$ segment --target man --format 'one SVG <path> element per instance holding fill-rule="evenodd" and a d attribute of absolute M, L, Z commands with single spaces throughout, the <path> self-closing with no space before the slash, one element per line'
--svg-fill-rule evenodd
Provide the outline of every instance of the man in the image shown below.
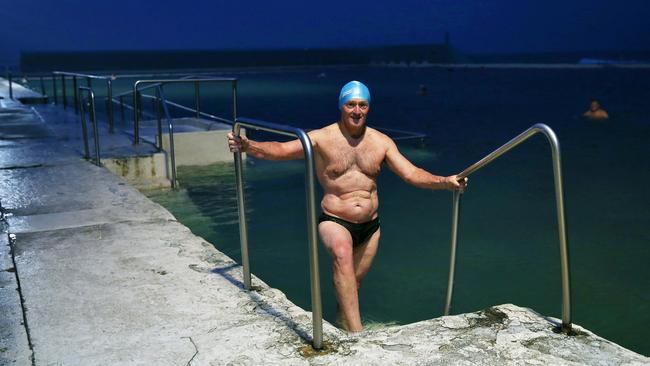
<path fill-rule="evenodd" d="M 377 130 L 365 126 L 371 100 L 368 88 L 358 81 L 351 81 L 342 88 L 339 98 L 340 120 L 320 129 L 309 132 L 315 155 L 315 166 L 317 177 L 325 192 L 321 202 L 322 214 L 319 219 L 318 229 L 322 242 L 333 258 L 333 280 L 338 304 L 337 321 L 343 329 L 354 332 L 363 330 L 359 311 L 358 288 L 369 269 L 377 251 L 380 235 L 378 211 L 378 198 L 376 181 L 384 161 L 391 170 L 408 183 L 422 188 L 458 190 L 464 189 L 467 181 L 454 175 L 446 177 L 436 176 L 416 167 L 401 154 L 392 139 Z M 230 150 L 244 152 L 259 159 L 278 160 L 298 159 L 304 157 L 301 143 L 297 140 L 282 143 L 253 141 L 244 137 L 237 138 L 231 132 L 228 136 Z"/>
<path fill-rule="evenodd" d="M 609 118 L 608 114 L 601 106 L 598 100 L 592 99 L 590 103 L 590 108 L 583 115 L 584 118 L 592 120 L 604 120 Z"/>

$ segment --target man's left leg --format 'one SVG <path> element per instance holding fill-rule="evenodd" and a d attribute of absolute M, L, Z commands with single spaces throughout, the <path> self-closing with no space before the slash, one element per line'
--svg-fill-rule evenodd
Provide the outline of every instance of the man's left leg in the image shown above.
<path fill-rule="evenodd" d="M 380 228 L 375 233 L 374 232 L 366 243 L 355 248 L 353 250 L 354 270 L 357 283 L 357 289 L 359 288 L 362 281 L 368 272 L 370 268 L 378 249 L 380 234 Z"/>

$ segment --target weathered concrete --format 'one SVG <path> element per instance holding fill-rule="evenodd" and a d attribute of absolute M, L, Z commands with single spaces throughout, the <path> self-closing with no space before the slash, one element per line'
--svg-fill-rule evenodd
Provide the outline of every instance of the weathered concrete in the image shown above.
<path fill-rule="evenodd" d="M 131 185 L 139 189 L 152 189 L 167 188 L 171 186 L 171 181 L 169 177 L 171 176 L 168 160 L 168 155 L 163 152 L 142 156 L 134 156 L 106 158 L 102 159 L 103 166 L 114 174 L 125 180 Z"/>
<path fill-rule="evenodd" d="M 479 312 L 433 319 L 408 325 L 368 330 L 359 334 L 348 334 L 324 323 L 325 352 L 315 353 L 310 349 L 311 314 L 289 302 L 281 291 L 270 288 L 259 279 L 252 278 L 256 291 L 243 291 L 240 266 L 176 221 L 170 213 L 103 168 L 96 167 L 81 159 L 78 150 L 67 148 L 58 131 L 42 135 L 39 127 L 19 138 L 0 139 L 0 200 L 9 213 L 7 230 L 16 234 L 12 257 L 0 250 L 2 264 L 15 261 L 15 276 L 19 281 L 29 330 L 20 322 L 23 310 L 10 283 L 0 294 L 3 313 L 11 314 L 3 324 L 0 360 L 30 365 L 29 345 L 24 343 L 28 334 L 36 365 L 248 365 L 271 364 L 304 365 L 437 365 L 462 364 L 515 365 L 533 364 L 594 365 L 650 365 L 650 359 L 634 353 L 576 326 L 577 336 L 553 333 L 554 320 L 513 305 L 502 305 Z M 21 118 L 27 127 L 39 119 L 23 110 L 25 115 L 0 115 L 0 132 L 5 119 Z M 58 124 L 48 122 L 47 127 L 58 129 Z"/>
<path fill-rule="evenodd" d="M 41 103 L 47 103 L 48 97 L 29 89 L 16 82 L 21 81 L 21 78 L 14 76 L 12 80 L 13 98 L 18 101 L 28 104 Z M 0 78 L 0 90 L 4 91 L 1 96 L 6 99 L 9 98 L 9 80 L 5 78 Z"/>
<path fill-rule="evenodd" d="M 174 124 L 175 128 L 174 139 L 176 166 L 196 166 L 207 165 L 222 162 L 233 162 L 233 156 L 227 144 L 227 135 L 231 130 L 231 126 L 226 124 L 203 119 L 191 118 L 174 118 Z M 154 143 L 157 132 L 156 121 L 143 121 L 142 136 L 149 141 Z M 170 152 L 169 133 L 163 133 L 163 151 Z M 246 132 L 243 128 L 240 133 L 245 136 Z M 243 157 L 245 160 L 245 153 Z"/>
<path fill-rule="evenodd" d="M 5 228 L 0 232 L 0 315 L 0 357 L 0 365 L 26 365 L 30 364 L 31 352 L 28 342 L 26 329 L 24 324 L 16 273 L 12 258 L 8 241 L 8 237 Z M 1 226 L 6 224 L 0 223 Z"/>

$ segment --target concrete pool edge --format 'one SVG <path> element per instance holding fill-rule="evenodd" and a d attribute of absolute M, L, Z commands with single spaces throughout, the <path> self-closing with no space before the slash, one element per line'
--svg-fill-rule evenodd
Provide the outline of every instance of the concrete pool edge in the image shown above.
<path fill-rule="evenodd" d="M 308 346 L 311 329 L 311 314 L 288 300 L 284 294 L 253 277 L 254 292 L 243 291 L 240 266 L 180 223 L 164 208 L 154 203 L 105 169 L 92 166 L 68 150 L 48 145 L 61 143 L 55 139 L 26 139 L 12 141 L 23 153 L 4 159 L 10 169 L 3 169 L 3 203 L 11 214 L 8 231 L 16 234 L 13 257 L 21 284 L 36 363 L 87 364 L 159 364 L 163 363 L 220 364 L 448 364 L 469 363 L 492 364 L 647 364 L 650 360 L 575 326 L 584 333 L 572 338 L 552 332 L 553 322 L 531 310 L 511 305 L 500 305 L 478 312 L 431 319 L 412 324 L 367 330 L 358 334 L 348 334 L 325 323 L 326 353 L 310 353 Z M 46 146 L 51 156 L 37 155 Z M 39 163 L 37 158 L 48 159 Z"/>

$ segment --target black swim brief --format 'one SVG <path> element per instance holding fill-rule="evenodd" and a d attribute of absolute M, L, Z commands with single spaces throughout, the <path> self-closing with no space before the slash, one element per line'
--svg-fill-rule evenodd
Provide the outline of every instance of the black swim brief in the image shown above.
<path fill-rule="evenodd" d="M 367 242 L 371 235 L 375 233 L 379 229 L 380 225 L 379 219 L 378 217 L 368 222 L 356 224 L 324 213 L 322 213 L 319 218 L 319 223 L 326 221 L 332 221 L 342 226 L 348 230 L 352 237 L 354 248 Z"/>

